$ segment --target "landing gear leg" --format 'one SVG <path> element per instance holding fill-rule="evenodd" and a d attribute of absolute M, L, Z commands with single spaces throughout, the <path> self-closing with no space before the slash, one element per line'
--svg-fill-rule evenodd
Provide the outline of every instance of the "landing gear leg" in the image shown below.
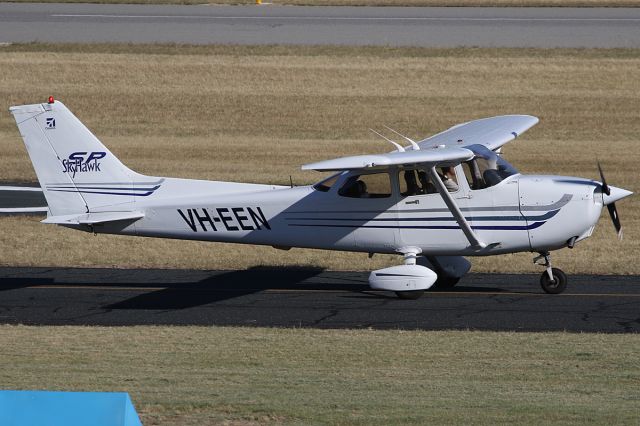
<path fill-rule="evenodd" d="M 533 261 L 534 263 L 545 267 L 546 269 L 542 274 L 540 278 L 540 284 L 543 290 L 544 291 L 549 294 L 560 294 L 566 289 L 567 283 L 567 277 L 565 273 L 558 268 L 553 268 L 551 265 L 550 256 L 549 252 L 541 252 L 539 256 L 535 257 Z"/>
<path fill-rule="evenodd" d="M 420 298 L 424 294 L 425 290 L 411 290 L 409 291 L 396 291 L 395 293 L 399 299 L 410 300 L 415 300 Z M 418 253 L 412 251 L 408 251 L 410 252 L 404 253 L 404 265 L 415 265 Z"/>

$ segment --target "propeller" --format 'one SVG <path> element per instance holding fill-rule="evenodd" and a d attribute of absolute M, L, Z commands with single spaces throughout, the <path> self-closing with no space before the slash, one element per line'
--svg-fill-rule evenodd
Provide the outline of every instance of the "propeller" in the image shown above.
<path fill-rule="evenodd" d="M 622 240 L 623 234 L 621 224 L 615 204 L 615 202 L 613 202 L 609 204 L 608 203 L 607 208 L 610 216 L 617 233 L 618 239 Z M 611 195 L 611 190 L 607 184 L 599 160 L 597 164 L 602 184 L 602 191 L 607 195 Z"/>

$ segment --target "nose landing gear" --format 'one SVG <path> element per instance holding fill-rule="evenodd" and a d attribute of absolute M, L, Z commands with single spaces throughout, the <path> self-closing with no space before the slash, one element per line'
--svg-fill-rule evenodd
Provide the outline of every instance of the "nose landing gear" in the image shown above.
<path fill-rule="evenodd" d="M 560 294 L 566 289 L 567 283 L 567 275 L 560 269 L 551 267 L 550 256 L 549 252 L 541 252 L 540 255 L 534 258 L 533 263 L 539 265 L 543 266 L 547 269 L 542 274 L 540 278 L 540 284 L 543 290 L 544 291 L 549 294 Z"/>

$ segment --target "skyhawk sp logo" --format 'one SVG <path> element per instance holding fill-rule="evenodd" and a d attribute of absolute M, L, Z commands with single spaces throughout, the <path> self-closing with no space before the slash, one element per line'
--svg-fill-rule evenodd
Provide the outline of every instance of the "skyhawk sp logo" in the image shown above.
<path fill-rule="evenodd" d="M 74 152 L 66 159 L 62 160 L 63 170 L 64 173 L 71 173 L 74 179 L 77 173 L 96 172 L 101 172 L 100 167 L 101 163 L 98 161 L 106 156 L 106 152 L 93 152 L 89 153 L 85 152 Z"/>

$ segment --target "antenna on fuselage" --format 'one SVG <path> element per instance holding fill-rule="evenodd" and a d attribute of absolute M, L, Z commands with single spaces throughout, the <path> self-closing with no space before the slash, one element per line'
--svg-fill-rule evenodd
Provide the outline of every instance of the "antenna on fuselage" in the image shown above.
<path fill-rule="evenodd" d="M 388 138 L 376 131 L 372 129 L 368 129 L 372 132 L 378 136 L 382 138 L 388 142 L 392 144 L 396 147 L 398 152 L 405 152 L 405 148 L 396 142 Z"/>
<path fill-rule="evenodd" d="M 412 144 L 413 150 L 420 150 L 420 148 L 418 144 L 412 139 L 387 126 L 383 124 L 383 128 L 384 127 L 397 135 L 401 137 L 410 143 Z"/>

